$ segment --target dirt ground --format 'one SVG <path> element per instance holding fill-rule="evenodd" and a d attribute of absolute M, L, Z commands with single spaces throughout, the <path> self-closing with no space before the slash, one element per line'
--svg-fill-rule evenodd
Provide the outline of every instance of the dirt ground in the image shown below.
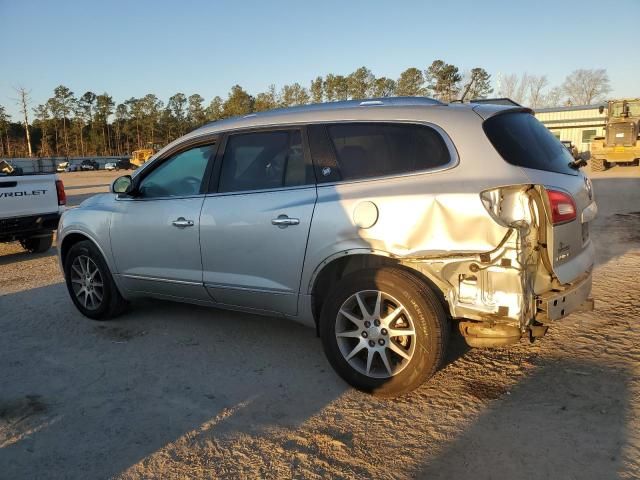
<path fill-rule="evenodd" d="M 0 245 L 0 478 L 308 478 L 603 479 L 640 477 L 640 168 L 616 168 L 593 176 L 600 213 L 591 231 L 599 252 L 594 281 L 595 312 L 575 314 L 555 324 L 543 340 L 500 350 L 469 350 L 458 336 L 453 337 L 446 366 L 429 382 L 409 396 L 393 400 L 376 399 L 348 388 L 331 370 L 313 331 L 284 320 L 155 301 L 139 301 L 118 321 L 92 322 L 81 316 L 68 299 L 53 249 L 45 255 L 26 255 L 16 244 Z M 63 175 L 71 205 L 106 187 L 118 173 L 92 172 Z"/>

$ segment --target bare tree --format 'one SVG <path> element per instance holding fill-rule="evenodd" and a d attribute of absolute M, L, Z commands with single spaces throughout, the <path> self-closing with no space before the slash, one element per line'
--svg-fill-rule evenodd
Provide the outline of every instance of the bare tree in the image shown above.
<path fill-rule="evenodd" d="M 524 104 L 527 99 L 527 94 L 530 76 L 525 72 L 521 77 L 516 74 L 500 75 L 499 81 L 498 94 L 499 96 L 508 98 L 520 104 Z"/>
<path fill-rule="evenodd" d="M 546 75 L 529 75 L 528 80 L 528 106 L 532 108 L 536 108 L 541 106 L 544 104 L 545 96 L 543 92 L 548 84 L 548 80 Z"/>
<path fill-rule="evenodd" d="M 543 106 L 548 107 L 557 107 L 563 105 L 563 92 L 561 87 L 556 86 L 549 91 L 549 93 L 544 96 Z"/>
<path fill-rule="evenodd" d="M 605 69 L 579 69 L 572 72 L 565 80 L 562 87 L 564 93 L 572 105 L 588 105 L 603 100 L 605 95 L 611 91 L 609 78 Z"/>
<path fill-rule="evenodd" d="M 9 131 L 9 121 L 11 117 L 7 114 L 4 106 L 0 105 L 0 155 L 4 155 L 6 150 L 6 155 L 11 156 L 10 144 Z M 3 142 L 2 135 L 4 132 L 6 139 L 6 147 L 3 146 Z"/>
<path fill-rule="evenodd" d="M 31 157 L 33 156 L 32 149 L 29 123 L 28 116 L 28 109 L 30 101 L 30 96 L 29 98 L 30 91 L 28 91 L 23 87 L 14 88 L 18 95 L 17 103 L 19 107 L 20 111 L 24 117 L 24 123 L 26 134 L 26 139 L 28 150 L 28 156 Z"/>

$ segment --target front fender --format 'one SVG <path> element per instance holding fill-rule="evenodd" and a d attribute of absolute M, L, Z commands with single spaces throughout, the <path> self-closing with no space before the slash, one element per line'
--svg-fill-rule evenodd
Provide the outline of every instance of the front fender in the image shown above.
<path fill-rule="evenodd" d="M 91 198 L 92 202 L 87 205 L 83 204 L 81 207 L 70 209 L 64 212 L 59 223 L 57 235 L 58 254 L 59 264 L 63 271 L 62 258 L 63 246 L 67 238 L 71 235 L 82 235 L 94 243 L 101 253 L 112 273 L 117 273 L 117 269 L 112 252 L 109 232 L 111 223 L 112 209 L 109 205 L 109 199 L 105 199 Z M 100 200 L 107 200 L 106 202 Z"/>

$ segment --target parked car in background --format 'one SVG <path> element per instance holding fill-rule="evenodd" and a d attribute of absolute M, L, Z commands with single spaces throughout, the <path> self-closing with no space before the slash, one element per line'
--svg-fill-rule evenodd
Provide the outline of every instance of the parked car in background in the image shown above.
<path fill-rule="evenodd" d="M 95 196 L 63 215 L 58 232 L 59 256 L 70 297 L 81 313 L 92 319 L 109 319 L 123 311 L 129 298 L 148 296 L 290 318 L 317 329 L 327 357 L 336 372 L 358 389 L 382 395 L 398 395 L 414 389 L 431 376 L 443 362 L 452 321 L 472 347 L 499 347 L 544 336 L 553 322 L 577 310 L 594 307 L 590 297 L 594 251 L 589 230 L 597 211 L 590 182 L 567 150 L 525 107 L 482 104 L 446 104 L 426 98 L 386 98 L 330 103 L 263 112 L 206 125 L 173 142 L 131 175 L 120 176 L 112 184 L 111 193 Z M 154 239 L 142 249 L 131 249 L 142 238 Z"/>
<path fill-rule="evenodd" d="M 82 161 L 80 166 L 80 170 L 98 170 L 99 168 L 99 163 L 96 161 L 88 159 L 86 159 Z"/>
<path fill-rule="evenodd" d="M 53 239 L 53 232 L 57 228 L 59 219 L 66 205 L 66 197 L 62 181 L 54 174 L 24 174 L 21 169 L 15 169 L 5 161 L 0 161 L 0 242 L 19 241 L 23 248 L 30 252 L 38 253 L 46 251 L 51 247 Z"/>
<path fill-rule="evenodd" d="M 56 168 L 56 172 L 63 172 L 67 171 L 69 167 L 69 163 L 68 161 L 64 161 L 57 164 Z"/>
<path fill-rule="evenodd" d="M 121 170 L 121 169 L 125 170 L 129 170 L 134 169 L 137 167 L 131 163 L 129 159 L 121 159 L 116 162 L 116 170 Z"/>
<path fill-rule="evenodd" d="M 105 170 L 112 171 L 117 169 L 117 163 L 115 162 L 107 162 L 109 163 L 105 163 L 104 168 Z"/>

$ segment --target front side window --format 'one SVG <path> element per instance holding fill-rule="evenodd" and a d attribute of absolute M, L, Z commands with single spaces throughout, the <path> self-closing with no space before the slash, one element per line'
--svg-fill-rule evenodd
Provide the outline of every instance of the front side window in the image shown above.
<path fill-rule="evenodd" d="M 312 182 L 309 169 L 304 158 L 301 134 L 299 130 L 285 131 L 258 132 L 232 135 L 228 140 L 223 157 L 218 192 L 249 191 L 303 185 Z"/>
<path fill-rule="evenodd" d="M 360 123 L 328 124 L 326 129 L 335 154 L 341 180 L 359 179 L 423 171 L 447 165 L 451 159 L 449 151 L 441 135 L 434 129 L 427 126 L 408 124 Z M 324 167 L 319 176 L 321 180 L 328 170 Z"/>
<path fill-rule="evenodd" d="M 191 148 L 176 154 L 165 161 L 151 172 L 141 181 L 139 189 L 141 196 L 146 198 L 196 195 L 200 193 L 206 168 L 209 160 L 215 151 L 215 145 L 208 145 Z"/>

